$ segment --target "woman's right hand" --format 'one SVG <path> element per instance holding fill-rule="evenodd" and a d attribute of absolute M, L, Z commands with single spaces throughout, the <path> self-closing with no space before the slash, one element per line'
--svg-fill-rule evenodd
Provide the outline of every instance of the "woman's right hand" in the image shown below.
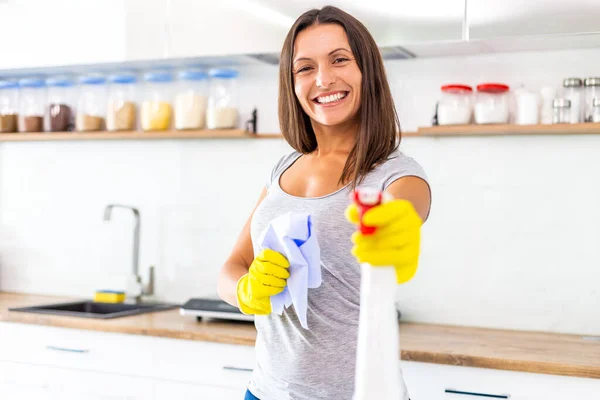
<path fill-rule="evenodd" d="M 290 275 L 288 270 L 289 266 L 288 260 L 280 253 L 269 249 L 266 249 L 261 251 L 253 261 L 248 272 L 240 278 L 237 284 L 237 298 L 239 310 L 245 314 L 268 315 L 272 312 L 270 297 L 283 291 L 287 283 L 287 279 Z"/>

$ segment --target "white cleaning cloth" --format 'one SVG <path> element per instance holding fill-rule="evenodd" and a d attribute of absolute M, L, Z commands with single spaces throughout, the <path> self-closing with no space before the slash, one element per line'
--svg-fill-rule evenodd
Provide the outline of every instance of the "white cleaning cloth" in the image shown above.
<path fill-rule="evenodd" d="M 311 217 L 308 213 L 300 213 L 288 212 L 273 220 L 263 233 L 259 243 L 260 250 L 267 248 L 281 253 L 290 263 L 289 271 L 291 276 L 287 279 L 287 285 L 283 292 L 271 297 L 271 303 L 272 311 L 281 315 L 284 309 L 293 304 L 297 315 L 303 328 L 308 329 L 307 318 L 307 301 L 308 289 L 316 288 L 320 286 L 322 282 L 320 259 L 320 250 L 316 234 L 313 229 Z"/>

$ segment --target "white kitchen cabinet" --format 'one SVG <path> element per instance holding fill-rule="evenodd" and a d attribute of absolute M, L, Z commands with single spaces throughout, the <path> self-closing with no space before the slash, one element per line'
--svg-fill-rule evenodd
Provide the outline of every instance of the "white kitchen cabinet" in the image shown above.
<path fill-rule="evenodd" d="M 156 60 L 169 56 L 168 15 L 168 0 L 125 0 L 126 37 L 125 44 L 127 61 Z"/>
<path fill-rule="evenodd" d="M 64 0 L 58 1 L 36 0 L 20 0 L 0 3 L 0 37 L 5 38 L 0 59 L 0 69 L 36 68 L 123 61 L 125 54 L 125 25 L 124 0 Z"/>
<path fill-rule="evenodd" d="M 61 387 L 68 386 L 70 391 L 66 393 L 59 392 L 56 398 L 101 399 L 160 399 L 171 400 L 170 391 L 182 393 L 181 398 L 195 398 L 242 399 L 255 363 L 253 346 L 248 346 L 123 334 L 12 323 L 0 323 L 0 393 L 19 393 L 14 398 L 52 398 L 56 395 L 54 381 L 59 382 Z M 82 390 L 95 387 L 94 394 L 82 394 Z M 68 385 L 60 383 L 70 379 L 75 383 Z M 147 395 L 149 387 L 155 395 Z"/>
<path fill-rule="evenodd" d="M 470 39 L 486 39 L 532 35 L 572 34 L 600 32 L 600 3 L 596 0 L 507 0 L 503 1 L 491 0 L 468 0 L 467 10 L 469 34 Z"/>
<path fill-rule="evenodd" d="M 593 379 L 530 373 L 500 370 L 403 361 L 402 366 L 405 381 L 412 400 L 467 400 L 478 398 L 521 400 L 563 400 L 567 399 L 590 400 L 600 398 L 600 379 Z"/>
<path fill-rule="evenodd" d="M 261 7 L 259 3 L 254 4 L 245 1 L 225 0 L 214 2 L 208 2 L 192 0 L 170 0 L 171 7 L 169 11 L 169 56 L 175 58 L 209 56 L 221 56 L 260 53 L 279 53 L 288 30 L 294 22 L 292 18 L 283 16 L 275 12 L 269 13 L 267 8 Z"/>

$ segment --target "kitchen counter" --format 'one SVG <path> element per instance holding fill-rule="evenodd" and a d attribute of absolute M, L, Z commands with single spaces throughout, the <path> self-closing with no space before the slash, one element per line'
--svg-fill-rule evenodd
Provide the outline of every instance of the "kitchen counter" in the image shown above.
<path fill-rule="evenodd" d="M 596 337 L 538 332 L 529 332 L 402 322 L 400 326 L 402 360 L 549 374 L 593 378 L 600 379 L 600 337 Z M 29 306 L 71 301 L 72 298 L 9 293 L 0 293 L 0 322 L 11 322 L 61 327 L 192 340 L 200 340 L 231 344 L 254 345 L 256 334 L 253 324 L 241 322 L 198 322 L 192 317 L 181 317 L 178 309 L 105 320 L 59 316 L 8 311 L 8 308 Z"/>

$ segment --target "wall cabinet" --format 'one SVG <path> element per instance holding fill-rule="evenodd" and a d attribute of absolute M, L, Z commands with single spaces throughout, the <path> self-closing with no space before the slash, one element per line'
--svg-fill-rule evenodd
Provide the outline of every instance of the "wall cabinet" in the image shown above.
<path fill-rule="evenodd" d="M 535 35 L 574 34 L 595 32 L 600 34 L 600 4 L 595 0 L 508 0 L 504 1 L 488 0 L 468 0 L 468 15 L 469 35 L 471 39 L 486 39 Z"/>

